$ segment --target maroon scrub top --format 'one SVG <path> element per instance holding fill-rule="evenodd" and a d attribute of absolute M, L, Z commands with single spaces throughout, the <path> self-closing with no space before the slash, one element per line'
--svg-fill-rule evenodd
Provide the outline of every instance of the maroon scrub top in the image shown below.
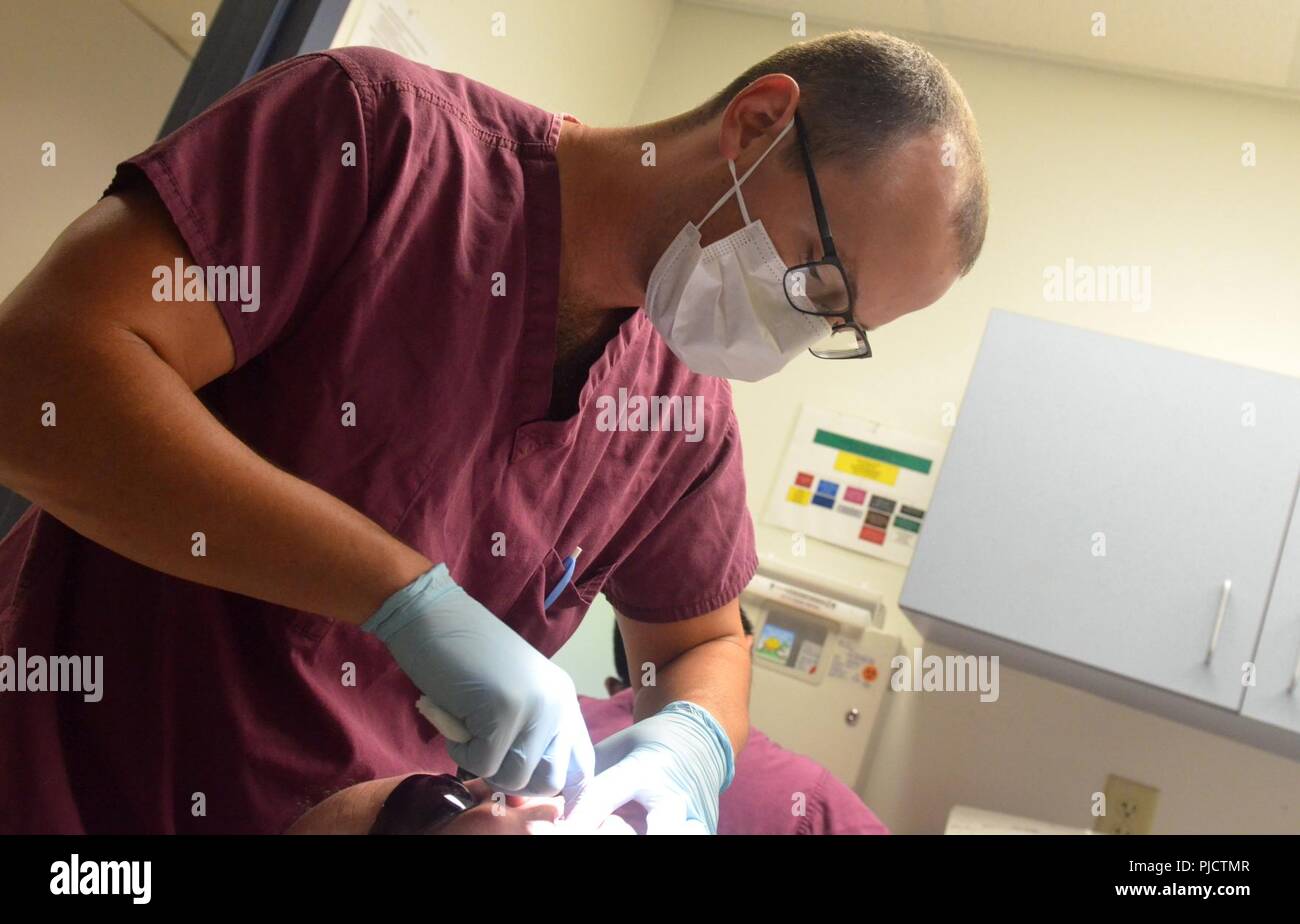
<path fill-rule="evenodd" d="M 783 748 L 751 725 L 746 746 L 735 760 L 735 779 L 719 799 L 718 835 L 785 835 L 890 834 L 889 830 L 853 791 L 826 768 L 810 758 Z M 607 699 L 579 696 L 579 702 L 592 742 L 599 742 L 633 724 L 634 691 L 629 687 Z M 639 833 L 645 815 L 620 811 Z M 794 814 L 794 794 L 804 793 L 804 814 Z"/>
<path fill-rule="evenodd" d="M 661 623 L 702 615 L 735 599 L 756 569 L 753 528 L 745 503 L 740 443 L 726 380 L 694 374 L 672 355 L 640 310 L 622 324 L 590 371 L 574 418 L 546 420 L 554 359 L 560 236 L 560 201 L 556 149 L 562 118 L 469 80 L 374 49 L 352 48 L 305 56 L 276 65 L 233 91 L 202 115 L 120 167 L 112 187 L 147 181 L 157 192 L 200 266 L 259 266 L 260 306 L 245 312 L 236 297 L 218 304 L 235 346 L 236 368 L 199 394 L 230 430 L 273 463 L 342 499 L 449 571 L 469 593 L 548 657 L 569 638 L 599 590 L 628 618 Z M 355 782 L 425 768 L 435 733 L 414 711 L 417 692 L 376 640 L 350 625 L 166 576 L 119 557 L 33 507 L 0 545 L 0 654 L 103 656 L 102 701 L 89 703 L 78 693 L 0 692 L 0 832 L 277 832 L 331 792 Z M 627 395 L 700 398 L 702 438 L 678 431 L 601 427 L 601 398 L 615 399 Z M 542 605 L 576 546 L 583 548 L 573 579 L 548 611 Z"/>

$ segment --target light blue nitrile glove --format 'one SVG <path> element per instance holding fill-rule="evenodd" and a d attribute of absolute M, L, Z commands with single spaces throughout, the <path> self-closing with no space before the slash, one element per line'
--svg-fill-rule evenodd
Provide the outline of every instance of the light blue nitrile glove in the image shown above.
<path fill-rule="evenodd" d="M 566 812 L 565 825 L 575 831 L 591 829 L 628 801 L 639 802 L 646 810 L 646 834 L 717 834 L 719 795 L 730 785 L 735 772 L 732 746 L 724 730 L 708 711 L 688 701 L 674 701 L 659 712 L 602 741 L 595 747 L 597 775 L 582 788 L 572 808 Z"/>
<path fill-rule="evenodd" d="M 402 670 L 431 701 L 464 724 L 471 738 L 462 744 L 448 741 L 447 752 L 457 764 L 485 779 L 493 788 L 510 793 L 552 796 L 565 790 L 574 791 L 594 773 L 594 752 L 570 677 L 459 587 L 441 563 L 389 598 L 361 628 L 383 641 Z"/>

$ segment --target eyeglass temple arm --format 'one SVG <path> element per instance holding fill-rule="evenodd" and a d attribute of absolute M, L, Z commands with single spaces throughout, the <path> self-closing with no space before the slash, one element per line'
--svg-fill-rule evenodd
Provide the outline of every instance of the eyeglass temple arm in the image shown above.
<path fill-rule="evenodd" d="M 822 200 L 811 161 L 806 132 L 802 121 L 797 111 L 794 116 L 802 160 L 804 165 L 819 230 L 826 256 L 837 256 L 832 236 L 828 225 Z"/>

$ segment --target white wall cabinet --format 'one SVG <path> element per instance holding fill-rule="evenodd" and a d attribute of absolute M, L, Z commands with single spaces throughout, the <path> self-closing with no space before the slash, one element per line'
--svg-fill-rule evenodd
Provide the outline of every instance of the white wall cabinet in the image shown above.
<path fill-rule="evenodd" d="M 1300 535 L 1292 528 L 1284 574 L 1278 571 L 1300 476 L 1300 380 L 995 310 L 989 323 L 900 600 L 926 638 L 976 654 L 1000 654 L 1005 663 L 1300 758 L 1295 699 L 1279 702 L 1276 684 L 1288 685 L 1300 635 Z M 1258 661 L 1258 687 L 1243 685 L 1244 664 Z M 1276 576 L 1280 595 L 1269 606 Z"/>

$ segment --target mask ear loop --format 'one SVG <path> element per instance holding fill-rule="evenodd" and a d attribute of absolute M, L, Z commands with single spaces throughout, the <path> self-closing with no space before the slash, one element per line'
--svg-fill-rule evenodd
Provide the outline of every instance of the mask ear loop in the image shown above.
<path fill-rule="evenodd" d="M 728 164 L 730 172 L 733 178 L 733 184 L 736 195 L 739 208 L 742 215 L 743 223 L 746 227 L 752 223 L 740 188 L 741 180 L 737 179 L 735 164 L 734 160 L 729 160 Z M 749 174 L 762 158 L 761 156 L 746 174 L 746 179 Z"/>
<path fill-rule="evenodd" d="M 769 146 L 742 176 L 737 177 L 735 164 L 734 160 L 728 160 L 728 166 L 733 179 L 733 187 L 720 198 L 696 226 L 698 231 L 734 193 L 737 198 L 738 204 L 745 227 L 752 223 L 740 187 L 784 137 L 795 125 L 793 117 Z"/>

